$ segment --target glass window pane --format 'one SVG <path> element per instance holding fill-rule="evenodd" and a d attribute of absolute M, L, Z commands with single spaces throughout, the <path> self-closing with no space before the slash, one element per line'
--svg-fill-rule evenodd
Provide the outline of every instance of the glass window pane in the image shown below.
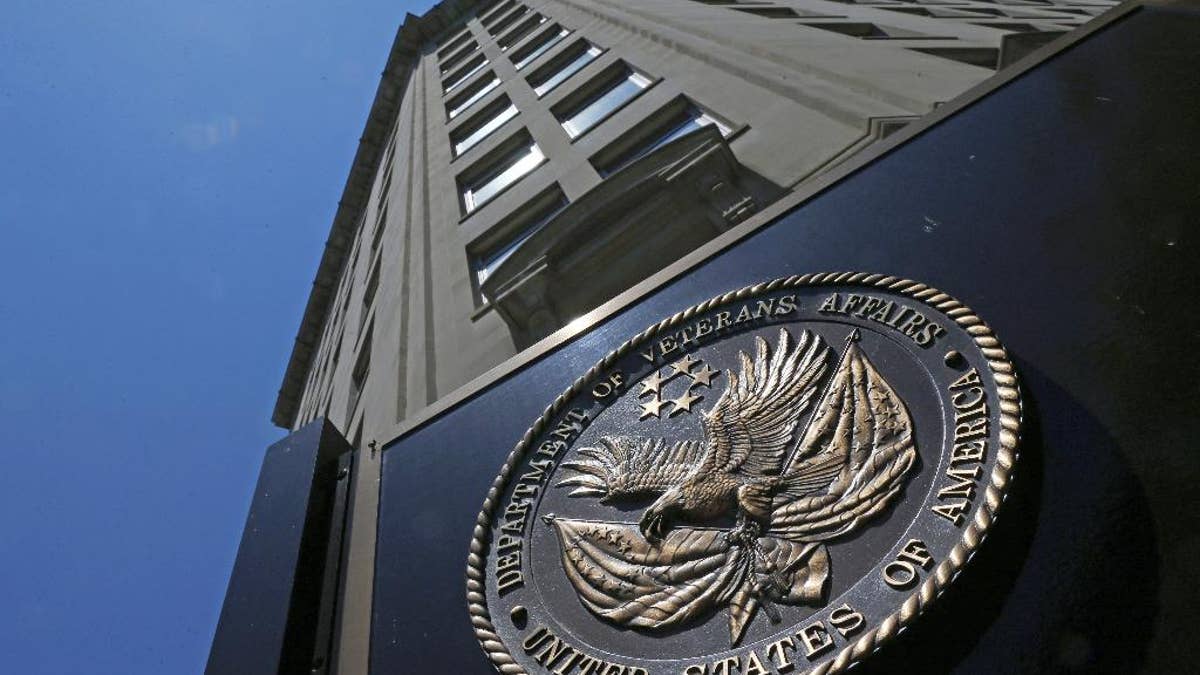
<path fill-rule="evenodd" d="M 566 199 L 560 195 L 558 199 L 540 209 L 540 213 L 527 225 L 510 239 L 502 243 L 475 260 L 475 269 L 477 282 L 481 286 L 502 263 L 509 257 L 526 241 L 541 229 L 567 205 Z"/>
<path fill-rule="evenodd" d="M 467 212 L 473 211 L 501 191 L 540 165 L 545 157 L 536 144 L 531 144 L 520 153 L 512 156 L 494 172 L 485 175 L 465 187 L 463 196 Z"/>
<path fill-rule="evenodd" d="M 538 26 L 543 24 L 548 20 L 542 15 L 536 13 L 527 19 L 504 35 L 500 37 L 497 41 L 502 50 L 506 51 Z"/>
<path fill-rule="evenodd" d="M 478 143 L 509 120 L 517 115 L 516 105 L 510 104 L 486 122 L 460 139 L 455 139 L 454 150 L 456 156 L 460 155 Z"/>
<path fill-rule="evenodd" d="M 572 138 L 577 137 L 635 96 L 650 84 L 649 79 L 637 73 L 627 72 L 625 76 L 604 85 L 591 102 L 586 104 L 575 112 L 571 113 L 569 118 L 562 121 L 562 126 Z"/>
<path fill-rule="evenodd" d="M 524 54 L 516 55 L 518 60 L 514 64 L 518 71 L 531 63 L 558 43 L 570 33 L 569 29 L 559 28 L 557 32 L 548 34 L 546 38 L 541 42 L 533 46 L 531 50 Z"/>
<path fill-rule="evenodd" d="M 439 67 L 442 75 L 444 76 L 452 72 L 470 57 L 478 51 L 479 47 L 477 43 L 471 43 L 469 46 L 445 58 Z"/>
<path fill-rule="evenodd" d="M 498 35 L 529 11 L 529 7 L 521 6 L 515 10 L 490 26 L 488 30 L 494 36 Z M 483 22 L 487 25 L 490 20 Z"/>
<path fill-rule="evenodd" d="M 498 18 L 513 7 L 515 3 L 510 0 L 501 4 L 495 5 L 484 9 L 484 13 L 481 18 L 481 22 L 486 25 Z"/>
<path fill-rule="evenodd" d="M 472 35 L 469 29 L 464 28 L 452 38 L 445 42 L 438 53 L 439 58 L 444 58 L 455 51 L 470 40 Z"/>
<path fill-rule="evenodd" d="M 601 51 L 598 47 L 590 46 L 586 50 L 568 62 L 542 82 L 536 85 L 534 89 L 536 94 L 540 97 L 546 94 L 600 55 Z"/>
<path fill-rule="evenodd" d="M 485 67 L 488 62 L 486 58 L 479 57 L 477 62 L 473 65 L 465 67 L 463 71 L 453 76 L 453 79 L 446 82 L 444 88 L 444 92 L 448 93 L 467 81 L 473 75 L 477 73 Z"/>
<path fill-rule="evenodd" d="M 658 132 L 653 134 L 619 156 L 598 171 L 606 177 L 643 156 L 674 140 L 708 125 L 715 125 L 723 136 L 728 136 L 731 130 L 724 125 L 694 106 L 689 106 L 665 122 Z"/>
<path fill-rule="evenodd" d="M 449 109 L 449 118 L 452 120 L 499 85 L 498 79 L 493 76 L 486 84 L 482 86 L 474 93 L 462 100 L 452 104 L 454 106 Z"/>

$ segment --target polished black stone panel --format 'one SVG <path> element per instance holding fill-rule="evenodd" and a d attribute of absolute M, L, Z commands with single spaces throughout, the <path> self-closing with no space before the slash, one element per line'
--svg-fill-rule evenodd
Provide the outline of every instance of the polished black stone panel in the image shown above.
<path fill-rule="evenodd" d="M 206 675 L 228 675 L 325 672 L 325 654 L 313 654 L 318 644 L 327 649 L 328 639 L 318 635 L 318 626 L 327 626 L 336 582 L 327 573 L 331 530 L 341 532 L 335 521 L 337 485 L 348 481 L 338 462 L 345 466 L 351 447 L 336 429 L 323 419 L 316 420 L 267 448 L 205 671 Z"/>
<path fill-rule="evenodd" d="M 548 402 L 610 349 L 663 317 L 728 290 L 795 273 L 850 270 L 878 272 L 921 280 L 965 301 L 996 329 L 1021 369 L 1027 410 L 1027 435 L 1011 498 L 984 547 L 929 616 L 857 672 L 1186 672 L 1197 651 L 1200 522 L 1195 507 L 1200 464 L 1192 426 L 1200 415 L 1200 316 L 1191 306 L 1200 287 L 1198 228 L 1200 217 L 1200 14 L 1183 9 L 1145 8 L 1125 17 L 940 123 L 615 317 L 390 446 L 384 455 L 372 645 L 372 673 L 492 673 L 476 642 L 465 609 L 464 574 L 467 546 L 482 499 L 509 451 Z"/>

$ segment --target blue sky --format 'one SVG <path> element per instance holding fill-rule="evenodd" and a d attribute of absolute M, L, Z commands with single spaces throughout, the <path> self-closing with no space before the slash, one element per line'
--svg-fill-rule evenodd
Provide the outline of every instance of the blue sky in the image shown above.
<path fill-rule="evenodd" d="M 0 548 L 0 642 L 5 672 L 28 674 L 110 673 L 159 675 L 202 671 L 264 448 L 284 434 L 268 420 L 316 266 L 391 40 L 406 11 L 422 12 L 429 4 L 371 0 L 289 3 L 120 1 L 63 3 L 5 0 L 0 29 L 0 424 L 0 512 L 5 516 Z"/>

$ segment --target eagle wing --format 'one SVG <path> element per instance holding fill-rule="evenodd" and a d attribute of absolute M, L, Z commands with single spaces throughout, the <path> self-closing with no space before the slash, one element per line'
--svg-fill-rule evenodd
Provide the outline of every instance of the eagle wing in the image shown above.
<path fill-rule="evenodd" d="M 699 464 L 703 454 L 703 443 L 699 441 L 685 441 L 669 443 L 662 439 L 634 439 L 623 437 L 601 437 L 598 445 L 581 448 L 579 458 L 561 465 L 570 474 L 556 486 L 576 488 L 568 494 L 575 497 L 598 497 L 605 501 L 617 498 L 643 496 L 657 494 L 677 484 Z"/>
<path fill-rule="evenodd" d="M 726 391 L 702 420 L 709 451 L 699 472 L 737 472 L 749 475 L 762 476 L 779 474 L 801 416 L 809 407 L 825 372 L 829 349 L 821 338 L 806 330 L 801 333 L 794 347 L 789 332 L 781 328 L 778 343 L 773 351 L 762 337 L 756 337 L 756 353 L 753 362 L 744 352 L 740 352 L 741 376 L 736 376 L 729 370 Z"/>
<path fill-rule="evenodd" d="M 832 378 L 828 392 L 818 405 L 794 459 L 785 470 L 785 476 L 803 476 L 814 472 L 815 467 L 832 465 L 841 467 L 827 488 L 816 493 L 782 492 L 777 495 L 769 529 L 771 535 L 798 542 L 826 541 L 854 530 L 858 524 L 880 512 L 889 505 L 902 489 L 917 457 L 912 420 L 905 404 L 853 340 Z"/>

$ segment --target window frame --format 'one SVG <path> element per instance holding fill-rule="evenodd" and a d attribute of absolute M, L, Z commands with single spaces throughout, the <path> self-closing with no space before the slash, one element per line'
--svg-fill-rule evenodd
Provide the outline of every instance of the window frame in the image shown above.
<path fill-rule="evenodd" d="M 522 129 L 457 176 L 455 180 L 461 213 L 464 219 L 478 212 L 509 189 L 534 172 L 549 160 L 527 130 Z M 478 195 L 488 186 L 530 158 L 534 158 L 525 170 L 515 175 L 507 182 L 491 190 L 482 199 Z"/>
<path fill-rule="evenodd" d="M 526 77 L 526 81 L 533 90 L 539 100 L 543 98 L 555 90 L 589 65 L 599 59 L 607 52 L 607 48 L 600 47 L 586 38 L 579 38 L 549 61 L 531 72 Z M 578 67 L 559 78 L 559 74 L 584 56 L 589 53 L 592 57 L 582 63 Z M 554 83 L 543 90 L 550 82 Z"/>
<path fill-rule="evenodd" d="M 361 305 L 361 313 L 359 323 L 359 330 L 361 335 L 362 329 L 366 322 L 374 303 L 380 284 L 382 261 L 382 256 L 377 256 L 365 281 L 363 293 L 360 301 Z"/>
<path fill-rule="evenodd" d="M 535 196 L 514 209 L 512 213 L 490 228 L 488 233 L 478 238 L 467 247 L 468 262 L 477 305 L 481 306 L 492 302 L 483 293 L 482 287 L 491 274 L 527 240 L 542 229 L 570 203 L 560 185 L 555 182 Z M 487 267 L 491 268 L 481 278 L 480 273 Z"/>
<path fill-rule="evenodd" d="M 485 27 L 499 16 L 503 15 L 518 4 L 515 0 L 503 0 L 484 9 L 482 14 L 478 16 L 480 21 Z"/>
<path fill-rule="evenodd" d="M 506 30 L 532 10 L 529 7 L 521 3 L 517 3 L 517 6 L 510 12 L 504 13 L 502 17 L 494 21 L 484 21 L 482 22 L 490 36 L 495 38 Z"/>
<path fill-rule="evenodd" d="M 439 71 L 442 77 L 447 76 L 470 56 L 480 50 L 480 44 L 476 41 L 472 40 L 466 47 L 449 55 L 445 58 L 439 59 Z"/>
<path fill-rule="evenodd" d="M 484 53 L 480 53 L 468 61 L 456 71 L 442 80 L 443 95 L 448 96 L 452 94 L 454 90 L 471 80 L 473 76 L 479 73 L 489 65 L 489 61 Z"/>
<path fill-rule="evenodd" d="M 519 116 L 520 112 L 515 105 L 507 95 L 501 95 L 482 109 L 453 128 L 449 132 L 452 160 L 456 160 L 477 146 L 499 130 L 511 120 Z M 459 145 L 489 125 L 496 119 L 506 114 L 510 109 L 513 113 L 505 117 L 494 127 L 479 137 L 471 144 L 460 149 Z"/>
<path fill-rule="evenodd" d="M 451 37 L 447 38 L 440 46 L 437 53 L 439 60 L 445 59 L 449 55 L 455 52 L 463 45 L 473 37 L 473 34 L 469 27 L 465 26 L 457 32 Z"/>
<path fill-rule="evenodd" d="M 509 58 L 517 71 L 521 71 L 533 63 L 563 41 L 572 34 L 574 30 L 564 27 L 559 22 L 554 22 L 544 30 L 536 35 L 524 44 L 509 54 Z M 539 40 L 543 36 L 547 36 L 544 41 Z"/>
<path fill-rule="evenodd" d="M 507 52 L 525 38 L 537 30 L 537 28 L 549 22 L 549 18 L 539 12 L 534 11 L 529 17 L 521 21 L 495 40 L 502 52 Z"/>
<path fill-rule="evenodd" d="M 589 157 L 589 162 L 602 178 L 606 179 L 645 156 L 689 132 L 669 138 L 685 125 L 698 118 L 708 119 L 708 122 L 699 126 L 715 125 L 727 142 L 749 127 L 733 125 L 728 119 L 713 112 L 708 108 L 685 96 L 679 96 L 635 125 L 630 130 Z M 687 116 L 688 111 L 695 111 L 699 115 L 682 121 L 675 121 Z"/>
<path fill-rule="evenodd" d="M 447 100 L 445 108 L 446 108 L 447 121 L 452 121 L 486 98 L 488 94 L 499 87 L 500 81 L 494 71 L 487 71 L 491 78 L 482 76 L 478 77 L 466 88 L 459 92 L 453 97 Z"/>
<path fill-rule="evenodd" d="M 347 419 L 352 418 L 356 411 L 370 374 L 371 359 L 371 352 L 373 344 L 373 335 L 374 321 L 372 320 L 363 334 L 364 338 L 360 343 L 349 382 L 350 388 L 348 394 Z"/>
<path fill-rule="evenodd" d="M 624 60 L 617 60 L 551 107 L 551 112 L 573 143 L 630 104 L 659 82 L 662 78 L 655 78 Z M 638 87 L 625 98 L 619 100 L 590 120 L 586 126 L 581 126 L 575 121 L 584 113 L 626 84 L 631 83 Z"/>

